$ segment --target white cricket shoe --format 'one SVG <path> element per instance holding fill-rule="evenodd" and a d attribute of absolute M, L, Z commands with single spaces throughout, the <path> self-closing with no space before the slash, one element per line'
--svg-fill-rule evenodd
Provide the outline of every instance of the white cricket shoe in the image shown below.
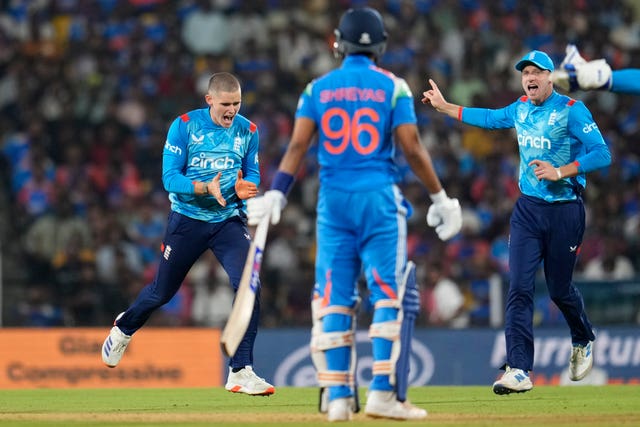
<path fill-rule="evenodd" d="M 493 384 L 493 389 L 494 393 L 501 395 L 515 393 L 521 393 L 526 392 L 532 389 L 533 385 L 529 377 L 529 373 L 521 369 L 514 369 L 507 366 L 505 372 L 500 379 Z"/>
<path fill-rule="evenodd" d="M 230 367 L 225 389 L 234 393 L 244 393 L 250 395 L 260 395 L 267 396 L 275 393 L 275 389 L 274 386 L 265 381 L 263 378 L 258 377 L 251 366 L 244 366 L 246 367 L 234 373 Z"/>
<path fill-rule="evenodd" d="M 123 333 L 118 326 L 113 326 L 103 344 L 102 349 L 102 359 L 105 365 L 111 368 L 116 367 L 120 361 L 132 337 Z"/>
<path fill-rule="evenodd" d="M 580 54 L 575 45 L 569 44 L 566 48 L 566 55 L 558 69 L 551 73 L 550 78 L 554 84 L 566 91 L 572 92 L 579 89 L 584 90 L 608 90 L 611 86 L 612 69 L 605 59 L 592 60 L 587 62 Z"/>
<path fill-rule="evenodd" d="M 327 415 L 328 421 L 332 422 L 339 421 L 348 421 L 352 419 L 353 411 L 353 398 L 339 398 L 333 400 L 329 402 L 328 407 Z"/>
<path fill-rule="evenodd" d="M 396 397 L 396 393 L 392 391 L 383 391 L 373 390 L 368 393 L 366 405 L 364 411 L 366 415 L 376 418 L 386 418 L 400 420 L 419 420 L 427 417 L 427 411 L 421 408 L 416 407 L 407 401 L 403 402 L 398 401 Z"/>
<path fill-rule="evenodd" d="M 569 376 L 572 381 L 580 381 L 591 371 L 593 364 L 593 340 L 584 345 L 574 344 L 572 350 L 569 366 Z"/>

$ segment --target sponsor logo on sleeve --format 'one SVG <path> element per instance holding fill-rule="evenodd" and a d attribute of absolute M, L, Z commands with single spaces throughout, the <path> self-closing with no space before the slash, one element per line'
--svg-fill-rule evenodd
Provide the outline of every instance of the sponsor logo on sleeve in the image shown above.
<path fill-rule="evenodd" d="M 596 129 L 598 129 L 597 123 L 593 122 L 589 124 L 588 124 L 583 127 L 583 133 L 587 134 Z"/>

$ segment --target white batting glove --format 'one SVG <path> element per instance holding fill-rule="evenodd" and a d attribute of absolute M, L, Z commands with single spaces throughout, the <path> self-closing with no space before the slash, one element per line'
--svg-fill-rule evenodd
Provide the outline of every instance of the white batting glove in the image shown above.
<path fill-rule="evenodd" d="M 612 69 L 605 59 L 592 60 L 587 62 L 580 54 L 575 45 L 569 44 L 566 48 L 566 55 L 558 70 L 552 72 L 550 77 L 553 83 L 566 91 L 571 92 L 577 90 L 608 90 L 611 86 Z"/>
<path fill-rule="evenodd" d="M 434 227 L 439 238 L 444 241 L 448 240 L 457 234 L 460 230 L 462 226 L 462 217 L 461 208 L 458 199 L 448 197 L 444 189 L 439 192 L 430 196 L 433 203 L 429 208 L 426 219 L 429 226 Z"/>
<path fill-rule="evenodd" d="M 274 225 L 279 223 L 282 209 L 285 207 L 287 202 L 286 197 L 280 190 L 269 190 L 262 196 L 251 198 L 247 200 L 247 207 L 248 225 L 257 225 L 264 216 L 270 213 L 271 220 L 270 222 Z"/>

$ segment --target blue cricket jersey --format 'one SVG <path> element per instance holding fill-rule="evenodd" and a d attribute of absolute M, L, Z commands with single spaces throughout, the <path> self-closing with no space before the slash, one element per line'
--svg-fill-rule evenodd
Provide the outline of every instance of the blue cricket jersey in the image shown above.
<path fill-rule="evenodd" d="M 402 124 L 416 124 L 416 118 L 412 94 L 406 82 L 390 72 L 376 66 L 373 61 L 363 55 L 348 55 L 340 67 L 309 83 L 299 98 L 296 118 L 305 117 L 314 121 L 318 129 L 318 159 L 320 166 L 319 178 L 322 188 L 333 188 L 350 191 L 369 190 L 397 182 L 396 166 L 393 160 L 395 145 L 392 139 L 393 129 Z"/>
<path fill-rule="evenodd" d="M 239 215 L 244 208 L 244 201 L 238 198 L 234 189 L 238 170 L 242 170 L 243 178 L 258 185 L 260 181 L 258 157 L 259 141 L 257 126 L 241 115 L 236 115 L 231 127 L 226 128 L 214 123 L 209 114 L 209 107 L 191 111 L 176 118 L 170 126 L 164 147 L 162 180 L 165 188 L 168 192 L 172 210 L 189 217 L 208 222 L 220 222 L 230 217 Z M 226 207 L 221 206 L 213 196 L 195 196 L 193 181 L 210 182 L 219 172 L 221 172 L 220 184 L 221 192 L 227 203 Z"/>
<path fill-rule="evenodd" d="M 640 69 L 621 69 L 612 71 L 610 92 L 631 94 L 636 95 L 640 95 Z"/>
<path fill-rule="evenodd" d="M 516 128 L 520 156 L 519 185 L 522 194 L 542 199 L 549 202 L 576 200 L 586 185 L 585 173 L 607 166 L 612 162 L 610 152 L 590 112 L 583 103 L 554 91 L 541 105 L 532 104 L 525 95 L 515 102 L 501 109 L 462 108 L 461 119 L 464 123 L 488 129 Z M 579 174 L 575 177 L 562 179 L 558 181 L 538 180 L 534 173 L 534 166 L 528 166 L 529 162 L 535 159 L 546 161 L 557 167 L 577 161 Z"/>

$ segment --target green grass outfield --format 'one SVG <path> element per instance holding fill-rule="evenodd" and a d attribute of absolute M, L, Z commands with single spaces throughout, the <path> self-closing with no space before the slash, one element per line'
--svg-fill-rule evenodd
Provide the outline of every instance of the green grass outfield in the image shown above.
<path fill-rule="evenodd" d="M 275 395 L 268 397 L 254 397 L 230 393 L 221 388 L 175 389 L 70 389 L 0 390 L 0 425 L 5 426 L 212 426 L 232 425 L 237 426 L 275 425 L 298 426 L 327 425 L 325 415 L 317 412 L 317 388 L 279 387 Z M 607 386 L 538 386 L 528 393 L 504 396 L 493 395 L 490 387 L 417 387 L 410 390 L 409 396 L 413 403 L 430 411 L 427 419 L 419 422 L 401 422 L 401 426 L 499 426 L 503 425 L 534 426 L 640 426 L 640 385 L 611 385 Z M 399 424 L 388 420 L 372 419 L 359 412 L 350 424 L 377 426 Z"/>

